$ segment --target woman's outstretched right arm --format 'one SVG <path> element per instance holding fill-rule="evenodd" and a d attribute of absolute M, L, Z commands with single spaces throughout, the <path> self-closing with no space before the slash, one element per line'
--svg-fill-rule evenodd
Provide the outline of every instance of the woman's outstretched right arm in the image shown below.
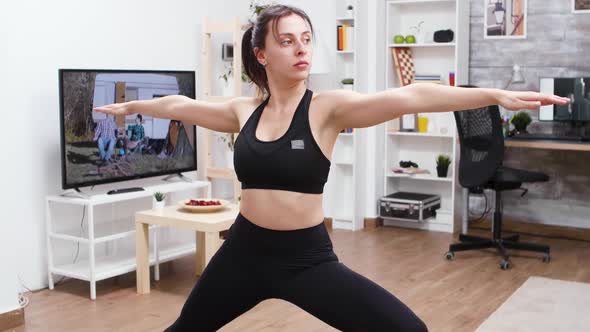
<path fill-rule="evenodd" d="M 199 100 L 195 100 L 185 96 L 179 95 L 171 95 L 149 100 L 143 100 L 131 101 L 123 103 L 117 103 L 94 108 L 94 111 L 110 114 L 118 115 L 141 114 L 147 116 L 183 121 L 191 123 L 201 127 L 221 132 L 239 132 L 240 127 L 235 105 L 240 102 L 243 97 L 238 97 L 222 102 L 211 102 Z"/>

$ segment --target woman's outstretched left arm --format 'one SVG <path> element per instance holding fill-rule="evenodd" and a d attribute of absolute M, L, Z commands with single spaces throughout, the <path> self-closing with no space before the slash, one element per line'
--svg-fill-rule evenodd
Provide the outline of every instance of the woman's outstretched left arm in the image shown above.
<path fill-rule="evenodd" d="M 534 110 L 543 105 L 558 104 L 567 104 L 570 100 L 559 96 L 543 94 L 531 91 L 512 91 L 490 88 L 473 88 L 455 87 L 429 83 L 420 83 L 370 94 L 362 94 L 354 91 L 340 90 L 332 90 L 321 93 L 331 97 L 331 121 L 340 128 L 363 128 L 373 126 L 396 118 L 405 114 L 458 111 L 478 108 L 490 105 L 499 105 L 510 110 L 529 109 Z"/>

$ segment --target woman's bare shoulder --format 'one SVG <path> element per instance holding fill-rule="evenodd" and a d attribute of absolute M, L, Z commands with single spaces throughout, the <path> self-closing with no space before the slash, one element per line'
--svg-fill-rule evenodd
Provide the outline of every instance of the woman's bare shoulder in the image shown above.
<path fill-rule="evenodd" d="M 336 106 L 344 100 L 346 100 L 354 92 L 352 91 L 341 89 L 334 89 L 330 90 L 325 90 L 313 93 L 312 100 L 316 109 L 321 110 L 320 113 L 325 113 L 328 117 Z"/>
<path fill-rule="evenodd" d="M 264 100 L 258 97 L 244 96 L 240 96 L 231 99 L 230 103 L 234 112 L 238 118 L 240 123 L 240 129 L 243 125 L 254 111 Z"/>
<path fill-rule="evenodd" d="M 248 114 L 253 112 L 263 101 L 263 100 L 257 97 L 245 96 L 240 96 L 230 99 L 230 103 L 234 111 L 239 115 L 244 113 Z"/>
<path fill-rule="evenodd" d="M 323 101 L 328 101 L 328 102 L 337 100 L 343 97 L 345 97 L 358 94 L 358 93 L 352 90 L 338 89 L 332 89 L 328 90 L 323 90 L 318 92 L 314 92 L 312 99 L 317 99 Z"/>

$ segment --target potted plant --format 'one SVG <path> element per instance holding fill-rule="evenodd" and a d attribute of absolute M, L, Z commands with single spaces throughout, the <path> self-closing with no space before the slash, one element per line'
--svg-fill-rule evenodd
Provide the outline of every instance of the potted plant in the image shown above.
<path fill-rule="evenodd" d="M 223 79 L 224 83 L 223 90 L 223 96 L 232 96 L 234 95 L 233 74 L 233 66 L 231 65 L 226 65 L 225 68 L 224 72 L 218 77 L 222 79 Z M 243 69 L 242 72 L 241 76 L 242 82 L 247 82 L 250 80 Z"/>
<path fill-rule="evenodd" d="M 343 87 L 343 89 L 348 90 L 353 90 L 354 80 L 353 78 L 346 78 L 341 80 L 341 83 Z"/>
<path fill-rule="evenodd" d="M 450 165 L 451 161 L 450 157 L 446 155 L 441 154 L 437 156 L 436 160 L 437 168 L 436 166 L 438 177 L 442 178 L 447 177 L 449 165 Z"/>
<path fill-rule="evenodd" d="M 510 123 L 513 124 L 517 133 L 526 133 L 526 129 L 527 127 L 532 121 L 531 117 L 527 112 L 521 111 L 515 115 L 511 118 Z"/>
<path fill-rule="evenodd" d="M 251 12 L 251 20 L 255 20 L 255 17 L 260 14 L 261 11 L 265 9 L 271 5 L 275 4 L 275 2 L 270 1 L 251 0 L 250 2 L 249 9 Z"/>
<path fill-rule="evenodd" d="M 165 199 L 166 195 L 164 193 L 160 192 L 155 192 L 154 195 L 153 209 L 157 211 L 161 211 L 164 208 L 165 204 Z"/>

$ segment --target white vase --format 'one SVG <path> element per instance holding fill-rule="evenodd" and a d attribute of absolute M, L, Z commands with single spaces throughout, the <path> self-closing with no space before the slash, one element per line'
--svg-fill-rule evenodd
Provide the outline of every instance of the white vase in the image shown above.
<path fill-rule="evenodd" d="M 343 89 L 346 90 L 353 90 L 354 86 L 353 84 L 342 84 Z"/>
<path fill-rule="evenodd" d="M 354 12 L 353 14 L 353 10 L 346 9 L 345 12 L 345 18 L 353 18 Z"/>
<path fill-rule="evenodd" d="M 165 205 L 165 201 L 158 201 L 154 199 L 153 202 L 153 210 L 158 211 L 160 211 L 164 209 Z"/>
<path fill-rule="evenodd" d="M 227 167 L 233 169 L 234 167 L 234 163 L 233 159 L 234 153 L 232 150 L 228 150 L 227 152 L 226 150 L 226 157 Z"/>

